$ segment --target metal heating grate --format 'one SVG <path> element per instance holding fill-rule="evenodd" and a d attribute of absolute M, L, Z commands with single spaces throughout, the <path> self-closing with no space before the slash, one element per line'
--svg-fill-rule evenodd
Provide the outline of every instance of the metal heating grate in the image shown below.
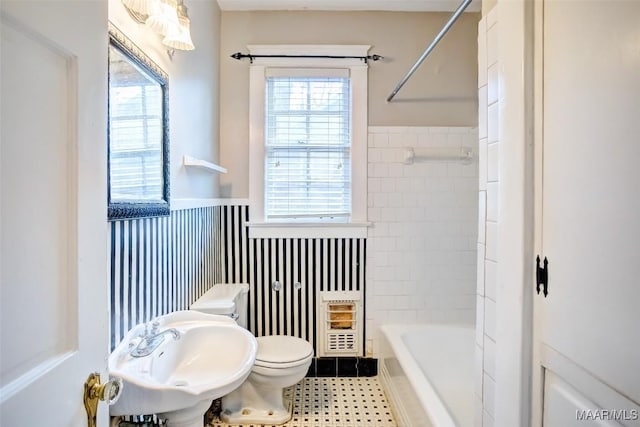
<path fill-rule="evenodd" d="M 329 332 L 327 335 L 327 350 L 334 352 L 354 352 L 357 348 L 357 341 L 356 337 L 354 333 L 333 333 Z"/>
<path fill-rule="evenodd" d="M 318 337 L 320 337 L 319 356 L 356 356 L 361 355 L 359 349 L 362 338 L 362 321 L 360 299 L 360 292 L 322 292 L 321 306 L 321 311 L 323 318 L 319 325 Z"/>

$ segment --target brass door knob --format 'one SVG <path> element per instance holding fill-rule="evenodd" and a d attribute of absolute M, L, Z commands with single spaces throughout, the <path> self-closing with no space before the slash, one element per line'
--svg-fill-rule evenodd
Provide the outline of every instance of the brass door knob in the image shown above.
<path fill-rule="evenodd" d="M 100 384 L 100 377 L 99 373 L 91 373 L 84 385 L 84 404 L 88 418 L 88 427 L 96 427 L 96 421 L 98 402 L 101 400 L 110 405 L 116 402 L 120 396 L 123 384 L 121 378 L 114 378 L 104 384 Z"/>

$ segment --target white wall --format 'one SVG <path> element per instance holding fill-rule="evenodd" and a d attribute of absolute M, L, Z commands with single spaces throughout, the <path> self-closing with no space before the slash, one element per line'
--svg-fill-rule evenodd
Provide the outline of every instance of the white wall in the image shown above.
<path fill-rule="evenodd" d="M 369 348 L 378 355 L 377 326 L 388 323 L 411 323 L 444 322 L 473 324 L 475 316 L 475 293 L 477 224 L 476 219 L 478 182 L 477 129 L 468 127 L 373 127 L 369 128 L 368 169 L 368 218 L 373 224 L 369 229 L 367 245 L 367 334 L 370 339 Z M 406 147 L 421 148 L 447 148 L 470 147 L 474 150 L 474 160 L 469 164 L 440 160 L 404 164 Z"/>
<path fill-rule="evenodd" d="M 185 1 L 191 21 L 191 35 L 196 48 L 192 51 L 176 51 L 172 60 L 168 55 L 159 35 L 145 26 L 134 21 L 126 11 L 120 0 L 109 0 L 109 19 L 169 75 L 170 111 L 170 148 L 171 200 L 186 198 L 214 198 L 218 196 L 219 182 L 219 174 L 182 166 L 182 157 L 186 154 L 215 163 L 219 162 L 219 47 L 220 11 L 215 1 L 203 0 L 189 0 Z"/>

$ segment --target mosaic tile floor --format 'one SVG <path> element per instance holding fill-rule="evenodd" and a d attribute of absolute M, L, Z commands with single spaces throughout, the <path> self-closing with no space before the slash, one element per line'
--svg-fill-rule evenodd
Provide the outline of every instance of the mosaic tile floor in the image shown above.
<path fill-rule="evenodd" d="M 342 378 L 331 378 L 306 378 L 300 383 L 285 391 L 285 397 L 293 400 L 293 415 L 291 420 L 282 426 L 289 427 L 397 427 L 378 377 Z M 209 427 L 231 427 L 215 418 Z"/>

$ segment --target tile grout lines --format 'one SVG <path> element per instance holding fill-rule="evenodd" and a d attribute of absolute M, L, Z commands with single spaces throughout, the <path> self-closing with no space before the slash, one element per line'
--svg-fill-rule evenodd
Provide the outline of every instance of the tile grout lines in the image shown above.
<path fill-rule="evenodd" d="M 377 377 L 343 378 L 307 378 L 291 388 L 285 391 L 285 396 L 293 400 L 293 415 L 290 421 L 281 426 L 286 427 L 397 427 L 388 402 L 381 385 Z M 215 420 L 209 427 L 236 427 Z"/>

